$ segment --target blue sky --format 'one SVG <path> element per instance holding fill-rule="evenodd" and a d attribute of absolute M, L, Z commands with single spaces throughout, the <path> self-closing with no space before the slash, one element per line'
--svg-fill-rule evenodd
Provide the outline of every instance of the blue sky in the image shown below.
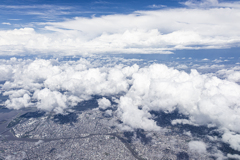
<path fill-rule="evenodd" d="M 192 52 L 192 50 L 210 50 L 214 49 L 217 52 L 222 49 L 230 49 L 235 52 L 239 51 L 240 33 L 239 29 L 240 25 L 239 20 L 240 5 L 239 1 L 198 0 L 179 1 L 175 0 L 165 1 L 158 1 L 154 0 L 146 1 L 119 1 L 115 0 L 111 1 L 46 1 L 30 0 L 26 1 L 20 0 L 16 1 L 10 0 L 5 0 L 0 2 L 0 26 L 1 38 L 0 45 L 1 55 L 40 55 L 44 54 L 63 55 L 81 55 L 104 54 L 167 54 L 176 53 L 180 51 Z"/>
<path fill-rule="evenodd" d="M 44 0 L 46 1 L 31 0 L 25 1 L 21 0 L 15 1 L 7 0 L 1 2 L 1 21 L 7 21 L 12 22 L 17 19 L 19 20 L 13 23 L 23 23 L 35 21 L 53 21 L 60 20 L 64 18 L 70 18 L 76 16 L 84 16 L 88 17 L 93 15 L 97 16 L 109 14 L 118 14 L 116 13 L 128 14 L 133 12 L 137 10 L 149 10 L 170 7 L 179 7 L 184 6 L 180 2 L 175 0 L 165 1 L 160 2 L 155 0 L 147 1 L 125 1 L 127 0 L 119 1 L 115 0 L 109 1 L 76 1 L 56 0 L 50 1 Z M 44 12 L 46 14 L 52 14 L 47 16 L 43 16 Z M 7 28 L 6 26 L 2 25 L 1 28 Z"/>

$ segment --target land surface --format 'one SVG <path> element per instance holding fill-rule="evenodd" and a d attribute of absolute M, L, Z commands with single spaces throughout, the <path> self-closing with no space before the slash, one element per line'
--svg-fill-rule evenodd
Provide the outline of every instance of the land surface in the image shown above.
<path fill-rule="evenodd" d="M 113 115 L 106 115 L 105 111 L 96 108 L 82 111 L 73 110 L 64 114 L 58 114 L 51 112 L 36 111 L 32 112 L 27 112 L 21 115 L 15 117 L 9 122 L 5 131 L 1 133 L 0 142 L 0 159 L 117 159 L 136 159 L 140 160 L 145 159 L 174 159 L 178 160 L 193 159 L 216 159 L 217 155 L 213 157 L 214 148 L 205 153 L 200 153 L 189 149 L 188 143 L 193 140 L 210 141 L 205 138 L 194 137 L 186 132 L 182 132 L 181 127 L 175 127 L 170 125 L 164 125 L 160 131 L 147 132 L 141 129 L 137 129 L 130 131 L 124 131 L 119 128 L 122 122 L 114 115 L 114 109 L 113 111 Z M 165 124 L 169 123 L 168 122 L 165 116 Z M 164 119 L 164 115 L 158 115 Z"/>

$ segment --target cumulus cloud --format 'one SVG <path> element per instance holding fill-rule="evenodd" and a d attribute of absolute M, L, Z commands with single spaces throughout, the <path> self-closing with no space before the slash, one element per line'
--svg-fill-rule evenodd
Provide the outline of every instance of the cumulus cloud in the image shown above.
<path fill-rule="evenodd" d="M 9 65 L 1 65 L 0 68 L 0 81 L 4 81 L 9 79 L 13 74 L 12 73 L 13 71 L 11 66 Z"/>
<path fill-rule="evenodd" d="M 195 124 L 189 120 L 185 119 L 176 119 L 172 121 L 171 122 L 172 125 L 181 124 L 189 124 L 190 125 L 197 126 L 199 125 Z"/>
<path fill-rule="evenodd" d="M 121 97 L 120 100 L 118 111 L 119 111 L 119 115 L 121 118 L 124 124 L 125 125 L 130 126 L 132 128 L 142 128 L 149 131 L 154 130 L 158 130 L 160 129 L 153 120 L 149 119 L 151 118 L 151 114 L 146 111 L 138 109 L 138 105 L 130 98 L 126 97 Z M 121 128 L 125 129 L 124 128 L 125 126 Z"/>
<path fill-rule="evenodd" d="M 218 78 L 212 74 L 201 74 L 193 68 L 189 73 L 172 68 L 162 64 L 152 64 L 141 67 L 135 64 L 129 65 L 124 64 L 125 60 L 119 59 L 118 63 L 112 63 L 112 61 L 104 61 L 104 66 L 99 58 L 87 59 L 82 58 L 77 61 L 59 61 L 55 59 L 43 60 L 45 59 L 25 60 L 13 58 L 9 60 L 1 60 L 0 68 L 7 74 L 2 79 L 4 83 L 0 87 L 3 95 L 8 96 L 8 100 L 5 103 L 6 107 L 16 109 L 35 106 L 40 109 L 60 113 L 82 101 L 91 99 L 95 95 L 111 98 L 117 105 L 117 110 L 113 111 L 107 110 L 105 114 L 109 116 L 116 115 L 123 123 L 119 125 L 123 129 L 134 129 L 141 128 L 148 131 L 161 129 L 156 123 L 151 115 L 150 111 L 158 111 L 171 112 L 177 109 L 182 114 L 188 117 L 187 119 L 176 119 L 172 121 L 172 125 L 185 124 L 199 126 L 203 125 L 208 126 L 214 126 L 220 129 L 225 129 L 222 139 L 224 142 L 229 143 L 232 148 L 239 150 L 239 134 L 240 130 L 238 122 L 240 121 L 240 85 L 227 77 Z M 106 98 L 98 99 L 99 108 L 106 109 L 111 106 L 110 100 Z M 239 67 L 235 67 L 220 71 L 228 75 L 228 70 L 232 72 L 238 72 Z"/>
<path fill-rule="evenodd" d="M 106 110 L 105 112 L 105 116 L 110 117 L 112 116 L 112 110 Z"/>
<path fill-rule="evenodd" d="M 149 110 L 157 110 L 172 111 L 177 108 L 182 113 L 186 115 L 190 115 L 190 122 L 202 125 L 206 125 L 212 123 L 228 128 L 232 130 L 239 131 L 237 124 L 235 123 L 240 117 L 238 107 L 240 103 L 238 96 L 240 96 L 240 87 L 238 84 L 209 75 L 201 75 L 196 70 L 192 70 L 190 74 L 170 68 L 164 65 L 155 64 L 148 67 L 140 69 L 137 73 L 133 74 L 133 81 L 132 86 L 124 97 L 120 101 L 119 110 L 123 110 L 123 114 L 128 113 L 124 111 L 127 106 L 136 106 L 131 108 L 131 109 L 135 108 L 141 115 L 138 121 L 140 121 L 143 115 L 147 119 Z M 125 104 L 126 102 L 130 102 L 125 105 L 121 105 L 121 103 Z M 137 110 L 140 105 L 142 110 Z M 131 111 L 129 108 L 128 112 Z"/>
<path fill-rule="evenodd" d="M 59 92 L 57 91 L 50 91 L 49 89 L 45 88 L 42 90 L 36 90 L 34 93 L 33 98 L 39 101 L 38 102 L 36 105 L 36 107 L 42 109 L 50 111 L 54 109 L 57 113 L 62 113 L 64 109 L 68 108 L 67 107 L 66 103 L 67 99 L 67 97 Z"/>
<path fill-rule="evenodd" d="M 193 141 L 189 142 L 188 146 L 189 144 L 189 149 L 196 152 L 201 153 L 206 153 L 207 152 L 206 149 L 206 144 L 204 142 L 200 141 Z"/>
<path fill-rule="evenodd" d="M 240 155 L 234 154 L 227 154 L 227 157 L 231 159 L 240 159 Z"/>
<path fill-rule="evenodd" d="M 218 75 L 229 80 L 230 81 L 236 82 L 240 82 L 240 67 L 236 66 L 237 67 L 233 67 L 230 69 L 222 69 L 217 72 L 217 76 Z"/>
<path fill-rule="evenodd" d="M 6 107 L 13 109 L 19 109 L 27 107 L 29 107 L 33 106 L 31 102 L 31 98 L 28 94 L 24 94 L 22 97 L 16 98 L 11 98 L 11 99 L 6 101 L 5 103 Z"/>
<path fill-rule="evenodd" d="M 230 144 L 231 147 L 236 150 L 240 151 L 240 135 L 238 134 L 236 134 L 232 132 L 227 132 L 222 136 L 222 140 L 227 143 Z"/>
<path fill-rule="evenodd" d="M 77 17 L 59 22 L 51 22 L 43 23 L 39 22 L 37 26 L 30 28 L 24 28 L 9 30 L 1 30 L 0 47 L 1 55 L 11 55 L 26 54 L 35 54 L 39 53 L 46 54 L 79 55 L 83 55 L 107 53 L 162 53 L 166 54 L 171 53 L 175 50 L 180 49 L 192 49 L 225 48 L 238 46 L 240 39 L 240 34 L 239 9 L 235 3 L 219 3 L 213 0 L 200 2 L 214 4 L 215 7 L 205 9 L 199 8 L 180 8 L 156 10 L 144 11 L 138 11 L 128 14 L 103 15 L 99 17 L 94 17 L 89 18 L 83 17 Z M 220 4 L 225 7 L 219 7 Z M 189 1 L 185 3 L 191 3 Z"/>
<path fill-rule="evenodd" d="M 104 98 L 98 100 L 98 102 L 99 108 L 104 109 L 104 110 L 110 107 L 111 107 L 111 102 L 109 100 L 104 97 Z"/>
<path fill-rule="evenodd" d="M 176 67 L 178 69 L 187 69 L 189 67 L 187 65 L 181 64 Z"/>
<path fill-rule="evenodd" d="M 0 67 L 4 71 L 8 71 L 6 75 L 2 77 L 3 82 L 5 82 L 1 87 L 4 91 L 3 95 L 10 97 L 5 103 L 7 107 L 18 109 L 32 106 L 32 100 L 38 101 L 35 105 L 40 109 L 48 110 L 49 111 L 53 110 L 57 112 L 61 112 L 68 107 L 76 105 L 79 102 L 90 99 L 92 95 L 100 95 L 104 96 L 117 94 L 126 92 L 129 87 L 129 81 L 127 78 L 137 71 L 139 67 L 136 65 L 131 66 L 115 65 L 112 67 L 104 67 L 106 66 L 97 67 L 85 59 L 81 59 L 76 62 L 60 62 L 54 59 L 48 60 L 39 59 L 33 60 L 18 60 L 14 59 L 9 60 L 2 60 L 2 64 Z M 111 106 L 110 101 L 104 98 L 99 101 L 99 106 L 103 108 Z"/>

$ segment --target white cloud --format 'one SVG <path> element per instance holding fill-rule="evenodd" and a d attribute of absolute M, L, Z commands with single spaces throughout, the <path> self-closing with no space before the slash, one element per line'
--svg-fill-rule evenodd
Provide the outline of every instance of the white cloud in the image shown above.
<path fill-rule="evenodd" d="M 221 129 L 224 128 L 228 131 L 224 131 L 223 141 L 229 143 L 231 147 L 240 150 L 236 142 L 239 135 L 240 130 L 238 122 L 240 121 L 240 85 L 227 77 L 222 79 L 218 78 L 212 74 L 201 74 L 193 69 L 188 73 L 160 64 L 145 65 L 145 67 L 140 67 L 137 65 L 124 66 L 124 61 L 129 62 L 120 58 L 113 62 L 114 58 L 109 60 L 96 58 L 95 57 L 76 61 L 60 61 L 53 59 L 45 60 L 41 59 L 29 60 L 24 60 L 13 58 L 10 60 L 0 60 L 0 68 L 6 75 L 2 80 L 6 82 L 1 85 L 1 92 L 9 97 L 5 103 L 6 107 L 17 109 L 34 106 L 47 111 L 54 111 L 60 113 L 69 108 L 84 100 L 89 100 L 94 95 L 112 97 L 118 108 L 114 113 L 110 111 L 105 112 L 109 115 L 115 115 L 124 122 L 119 126 L 125 129 L 141 128 L 148 131 L 161 129 L 157 125 L 150 113 L 151 110 L 170 112 L 176 109 L 181 113 L 190 118 L 182 120 L 178 119 L 173 120 L 171 124 L 177 124 L 179 123 L 199 126 L 204 125 L 208 126 L 210 124 Z M 111 106 L 111 102 L 107 98 L 102 98 L 97 101 L 100 108 L 105 109 Z M 231 74 L 239 72 L 239 66 L 221 71 L 228 76 L 228 70 Z M 211 68 L 220 68 L 224 66 L 208 66 Z M 119 99 L 113 98 L 117 95 L 121 95 Z M 229 131 L 234 134 L 229 135 Z"/>
<path fill-rule="evenodd" d="M 231 81 L 238 82 L 240 82 L 240 71 L 233 71 L 235 72 L 230 73 L 227 78 Z"/>
<path fill-rule="evenodd" d="M 181 124 L 190 124 L 188 125 L 199 126 L 197 125 L 192 122 L 190 121 L 192 120 L 182 119 L 176 119 L 172 121 L 171 122 L 172 125 Z"/>
<path fill-rule="evenodd" d="M 222 65 L 203 65 L 198 67 L 196 68 L 198 69 L 208 70 L 206 69 L 210 70 L 217 69 L 222 69 L 226 66 Z"/>
<path fill-rule="evenodd" d="M 58 113 L 62 113 L 64 109 L 65 109 L 69 106 L 66 105 L 67 99 L 67 97 L 59 92 L 57 91 L 50 91 L 49 89 L 45 88 L 41 90 L 36 90 L 33 96 L 34 99 L 38 100 L 38 104 L 37 102 L 36 107 L 41 109 L 51 111 L 53 110 Z"/>
<path fill-rule="evenodd" d="M 210 75 L 200 75 L 196 70 L 192 70 L 190 74 L 169 68 L 164 65 L 155 64 L 145 68 L 142 68 L 132 76 L 133 80 L 131 87 L 125 96 L 120 101 L 119 109 L 123 114 L 129 114 L 125 117 L 133 117 L 132 114 L 139 111 L 139 118 L 135 114 L 135 118 L 139 119 L 138 122 L 141 121 L 142 117 L 149 118 L 148 111 L 151 110 L 158 110 L 171 111 L 178 107 L 180 112 L 186 115 L 190 115 L 190 122 L 201 125 L 205 125 L 212 123 L 222 127 L 225 127 L 238 132 L 239 128 L 235 122 L 240 119 L 238 106 L 240 105 L 240 101 L 238 97 L 240 94 L 240 86 L 237 84 L 226 80 L 222 80 Z M 127 110 L 125 106 L 133 106 L 131 110 Z M 141 111 L 136 108 L 139 106 L 143 108 Z M 129 104 L 124 103 L 125 99 Z M 134 111 L 130 112 L 134 107 Z"/>
<path fill-rule="evenodd" d="M 187 69 L 188 68 L 187 65 L 181 64 L 176 67 L 178 69 Z"/>
<path fill-rule="evenodd" d="M 25 94 L 21 97 L 8 99 L 5 103 L 6 107 L 13 109 L 19 109 L 27 107 L 32 107 L 33 105 L 30 100 L 31 100 L 31 97 L 27 94 Z"/>
<path fill-rule="evenodd" d="M 112 116 L 112 110 L 106 110 L 105 113 L 105 115 L 110 116 Z"/>
<path fill-rule="evenodd" d="M 11 65 L 0 65 L 0 81 L 2 81 L 7 80 L 11 78 L 13 74 L 13 71 Z"/>
<path fill-rule="evenodd" d="M 98 100 L 98 102 L 99 108 L 103 109 L 107 109 L 107 108 L 111 107 L 111 102 L 109 100 L 104 97 L 103 98 Z"/>
<path fill-rule="evenodd" d="M 160 129 L 153 120 L 150 119 L 151 117 L 150 113 L 147 112 L 143 110 L 139 110 L 137 104 L 131 99 L 127 97 L 121 97 L 120 100 L 118 111 L 119 115 L 121 118 L 124 124 L 125 125 L 129 126 L 132 128 L 141 128 L 149 131 L 154 130 L 158 130 Z M 125 127 L 121 128 L 124 129 L 124 128 Z"/>
<path fill-rule="evenodd" d="M 65 108 L 76 105 L 79 101 L 90 99 L 92 95 L 112 95 L 128 91 L 129 83 L 128 77 L 138 70 L 138 66 L 136 65 L 131 66 L 115 65 L 112 67 L 97 67 L 93 65 L 95 62 L 91 63 L 85 59 L 81 59 L 76 62 L 59 62 L 56 60 L 45 60 L 41 59 L 20 61 L 14 58 L 9 61 L 3 60 L 1 65 L 2 71 L 8 71 L 6 75 L 2 77 L 2 81 L 7 81 L 1 86 L 4 91 L 5 89 L 4 95 L 8 95 L 9 99 L 6 103 L 7 107 L 18 109 L 24 107 L 28 107 L 32 105 L 31 98 L 38 101 L 37 106 L 38 108 L 46 110 L 54 110 L 61 113 Z M 101 65 L 100 63 L 96 63 L 96 65 Z M 66 93 L 58 92 L 60 91 L 64 91 Z"/>
<path fill-rule="evenodd" d="M 232 132 L 227 132 L 223 134 L 222 139 L 224 142 L 230 144 L 230 148 L 231 147 L 236 150 L 240 151 L 240 135 L 238 134 L 236 134 Z"/>
<path fill-rule="evenodd" d="M 224 62 L 222 60 L 216 59 L 211 62 L 219 63 Z"/>
<path fill-rule="evenodd" d="M 21 97 L 26 94 L 30 95 L 30 92 L 26 90 L 22 89 L 18 90 L 15 90 L 5 91 L 3 95 L 5 96 L 9 96 L 9 98 L 17 98 Z"/>
<path fill-rule="evenodd" d="M 0 47 L 1 55 L 12 54 L 36 54 L 43 53 L 41 54 L 83 55 L 107 53 L 170 53 L 174 50 L 179 49 L 224 48 L 238 46 L 240 39 L 240 32 L 238 28 L 240 28 L 239 16 L 240 8 L 219 7 L 205 9 L 197 8 L 180 8 L 159 10 L 147 11 L 136 11 L 130 14 L 123 14 L 105 15 L 98 17 L 94 17 L 89 18 L 83 17 L 77 17 L 73 19 L 69 19 L 59 22 L 37 23 L 40 25 L 35 28 L 25 28 L 10 30 L 1 30 Z M 38 31 L 40 26 L 42 30 Z"/>
<path fill-rule="evenodd" d="M 231 159 L 240 159 L 240 155 L 234 154 L 227 154 L 227 157 Z"/>
<path fill-rule="evenodd" d="M 7 25 L 11 25 L 11 23 L 7 22 L 2 22 L 2 24 Z"/>
<path fill-rule="evenodd" d="M 220 2 L 217 0 L 199 0 L 201 1 L 195 0 L 188 0 L 188 1 L 181 3 L 189 7 L 196 8 L 203 8 L 218 7 L 225 7 L 240 8 L 240 3 L 238 1 L 234 2 L 235 1 L 229 2 Z"/>
<path fill-rule="evenodd" d="M 193 141 L 189 142 L 188 146 L 189 144 L 189 149 L 192 151 L 200 153 L 206 153 L 207 152 L 206 149 L 206 144 L 204 142 L 200 141 Z"/>
<path fill-rule="evenodd" d="M 218 0 L 199 0 L 201 1 L 193 0 L 189 0 L 183 3 L 183 4 L 190 7 L 205 7 L 203 8 L 210 7 L 215 7 L 219 5 L 219 4 Z"/>
<path fill-rule="evenodd" d="M 152 4 L 154 5 L 149 5 L 148 8 L 154 8 L 155 9 L 168 7 L 165 5 L 160 5 Z"/>
<path fill-rule="evenodd" d="M 238 67 L 233 67 L 230 69 L 222 69 L 217 72 L 217 75 L 222 76 L 224 78 L 228 79 L 230 81 L 236 82 L 240 82 L 240 68 Z"/>

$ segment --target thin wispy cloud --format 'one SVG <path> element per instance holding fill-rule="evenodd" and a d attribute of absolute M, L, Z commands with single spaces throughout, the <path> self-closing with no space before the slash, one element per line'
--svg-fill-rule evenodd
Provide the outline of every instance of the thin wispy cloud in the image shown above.
<path fill-rule="evenodd" d="M 1 14 L 9 15 L 13 16 L 15 15 L 22 16 L 36 16 L 33 18 L 37 20 L 39 21 L 55 19 L 62 19 L 61 16 L 69 15 L 78 13 L 78 12 L 74 6 L 66 6 L 52 5 L 48 5 L 42 4 L 44 5 L 0 5 L 1 10 Z M 12 18 L 10 19 L 14 19 L 16 18 Z M 32 18 L 34 17 L 30 17 Z M 17 17 L 16 19 L 18 19 Z M 29 23 L 31 23 L 30 21 Z"/>
<path fill-rule="evenodd" d="M 199 0 L 201 1 L 193 0 L 188 0 L 188 1 L 181 3 L 183 4 L 190 7 L 205 7 L 203 8 L 210 7 L 215 7 L 219 5 L 219 4 L 218 0 Z"/>
<path fill-rule="evenodd" d="M 222 7 L 226 8 L 224 7 L 236 8 L 240 8 L 240 2 L 236 1 L 232 1 L 228 3 L 229 2 L 220 2 L 217 0 L 201 0 L 199 1 L 195 0 L 189 0 L 185 2 L 181 2 L 181 4 L 185 5 L 192 8 L 205 8 Z"/>
<path fill-rule="evenodd" d="M 49 5 L 43 4 L 41 5 L 0 5 L 0 8 L 4 8 L 15 9 L 51 9 L 66 10 L 73 9 L 73 7 L 69 6 L 65 6 L 53 5 Z"/>
<path fill-rule="evenodd" d="M 13 21 L 19 21 L 23 19 L 21 19 L 7 19 Z"/>
<path fill-rule="evenodd" d="M 148 8 L 157 9 L 168 7 L 165 5 L 160 5 L 152 4 L 154 5 L 149 5 Z"/>
<path fill-rule="evenodd" d="M 11 23 L 7 22 L 2 22 L 2 24 L 7 25 L 11 25 Z"/>
<path fill-rule="evenodd" d="M 96 1 L 92 3 L 96 4 L 111 4 L 111 2 L 103 1 Z"/>

